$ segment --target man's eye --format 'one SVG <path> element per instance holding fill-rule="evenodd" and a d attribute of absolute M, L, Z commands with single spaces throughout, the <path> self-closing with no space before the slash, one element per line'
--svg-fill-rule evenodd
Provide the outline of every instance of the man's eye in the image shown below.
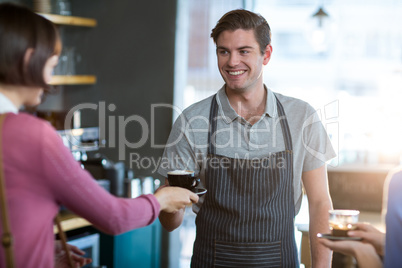
<path fill-rule="evenodd" d="M 221 55 L 225 55 L 229 53 L 228 52 L 224 50 L 221 50 L 217 52 Z"/>
<path fill-rule="evenodd" d="M 246 50 L 241 50 L 240 53 L 243 54 L 248 54 L 250 52 Z"/>

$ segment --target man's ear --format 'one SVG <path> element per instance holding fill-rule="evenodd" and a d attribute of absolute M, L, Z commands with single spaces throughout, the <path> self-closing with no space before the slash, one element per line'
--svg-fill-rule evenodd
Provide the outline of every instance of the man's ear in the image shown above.
<path fill-rule="evenodd" d="M 267 46 L 264 53 L 264 59 L 263 64 L 266 65 L 267 65 L 270 60 L 273 50 L 272 46 L 270 44 L 268 45 Z"/>

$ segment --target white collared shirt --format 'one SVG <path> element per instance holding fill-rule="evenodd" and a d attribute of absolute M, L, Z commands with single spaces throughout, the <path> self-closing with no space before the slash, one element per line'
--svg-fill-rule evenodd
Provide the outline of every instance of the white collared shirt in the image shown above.
<path fill-rule="evenodd" d="M 11 113 L 18 114 L 18 108 L 12 103 L 10 99 L 8 99 L 5 95 L 0 92 L 0 114 L 5 113 Z"/>

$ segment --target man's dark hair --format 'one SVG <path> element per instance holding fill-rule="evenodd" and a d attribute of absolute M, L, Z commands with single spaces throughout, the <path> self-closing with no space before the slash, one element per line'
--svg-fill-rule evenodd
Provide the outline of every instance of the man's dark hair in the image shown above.
<path fill-rule="evenodd" d="M 266 46 L 271 43 L 271 31 L 269 26 L 265 18 L 258 14 L 242 9 L 239 9 L 228 12 L 222 16 L 215 27 L 212 31 L 211 36 L 216 44 L 219 37 L 222 32 L 227 30 L 234 31 L 238 29 L 249 30 L 253 30 L 257 41 L 259 44 L 261 53 L 264 54 Z"/>

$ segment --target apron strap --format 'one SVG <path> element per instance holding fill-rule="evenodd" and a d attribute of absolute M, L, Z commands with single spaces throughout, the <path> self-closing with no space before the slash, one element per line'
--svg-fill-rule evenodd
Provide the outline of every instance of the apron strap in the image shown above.
<path fill-rule="evenodd" d="M 284 139 L 286 152 L 287 151 L 291 153 L 292 153 L 293 150 L 292 141 L 291 135 L 287 119 L 284 109 L 282 105 L 275 94 L 276 101 L 281 124 L 282 132 Z"/>
<path fill-rule="evenodd" d="M 216 94 L 215 94 L 212 100 L 211 105 L 209 118 L 209 122 L 208 141 L 208 154 L 212 154 L 215 155 L 216 153 L 216 149 L 215 145 L 216 141 L 216 133 L 217 127 L 218 107 L 216 99 Z"/>
<path fill-rule="evenodd" d="M 14 266 L 13 238 L 11 233 L 7 207 L 6 201 L 5 188 L 5 184 L 3 164 L 2 143 L 2 130 L 3 124 L 6 114 L 0 114 L 0 196 L 1 214 L 3 230 L 2 239 L 2 245 L 5 249 L 6 267 L 9 268 L 13 268 Z"/>

